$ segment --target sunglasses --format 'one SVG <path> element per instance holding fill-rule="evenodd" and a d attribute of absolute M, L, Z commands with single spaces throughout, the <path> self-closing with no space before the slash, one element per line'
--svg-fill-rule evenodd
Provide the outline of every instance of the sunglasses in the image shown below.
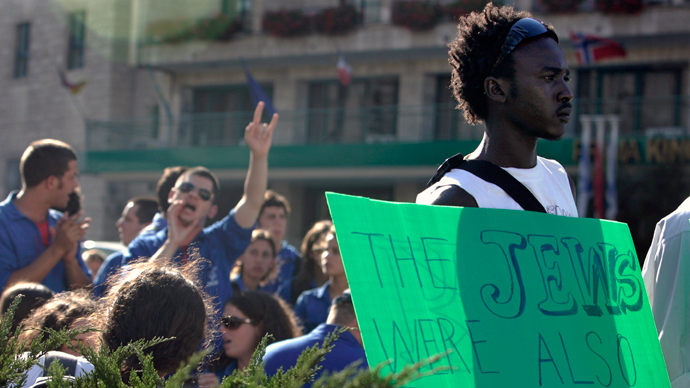
<path fill-rule="evenodd" d="M 246 318 L 241 318 L 234 316 L 225 316 L 220 319 L 221 324 L 229 330 L 234 330 L 238 329 L 241 325 L 246 323 L 249 324 L 253 324 L 257 323 L 254 320 Z"/>
<path fill-rule="evenodd" d="M 183 193 L 188 193 L 192 191 L 196 188 L 192 183 L 188 182 L 182 182 L 175 188 Z M 212 192 L 206 189 L 202 188 L 197 188 L 198 195 L 201 199 L 205 201 L 209 201 L 213 196 Z"/>
<path fill-rule="evenodd" d="M 512 51 L 514 51 L 518 44 L 525 39 L 537 37 L 543 35 L 547 35 L 552 38 L 558 43 L 559 41 L 555 32 L 551 30 L 542 22 L 532 18 L 523 18 L 514 24 L 511 28 L 502 47 L 498 58 L 492 69 L 492 73 L 499 64 L 503 62 Z"/>

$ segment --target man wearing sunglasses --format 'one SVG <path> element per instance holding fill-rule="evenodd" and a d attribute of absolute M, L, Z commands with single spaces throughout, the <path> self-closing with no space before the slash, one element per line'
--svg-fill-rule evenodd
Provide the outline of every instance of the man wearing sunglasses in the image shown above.
<path fill-rule="evenodd" d="M 529 13 L 516 11 L 511 7 L 498 7 L 489 3 L 483 11 L 470 14 L 460 19 L 457 38 L 449 46 L 449 61 L 452 67 L 452 91 L 470 124 L 485 123 L 485 133 L 479 146 L 467 156 L 459 154 L 448 159 L 429 183 L 429 187 L 417 196 L 417 203 L 445 205 L 543 211 L 556 215 L 577 216 L 574 194 L 574 185 L 559 162 L 538 157 L 536 151 L 538 139 L 559 140 L 563 136 L 572 111 L 571 101 L 574 96 L 567 84 L 570 79 L 570 73 L 553 28 L 531 17 Z"/>
<path fill-rule="evenodd" d="M 168 197 L 169 206 L 166 213 L 167 227 L 152 235 L 141 235 L 130 244 L 126 262 L 144 258 L 151 260 L 170 258 L 179 263 L 185 264 L 200 257 L 205 260 L 198 262 L 201 267 L 200 276 L 206 291 L 214 300 L 218 311 L 222 311 L 222 305 L 233 294 L 229 276 L 235 261 L 248 246 L 254 226 L 263 202 L 264 194 L 267 188 L 268 158 L 273 133 L 279 117 L 275 113 L 269 125 L 260 123 L 264 105 L 261 101 L 255 110 L 254 119 L 246 128 L 244 138 L 250 150 L 249 167 L 244 187 L 244 195 L 226 217 L 204 229 L 207 219 L 214 217 L 218 210 L 216 203 L 219 193 L 219 183 L 215 174 L 203 167 L 188 168 L 177 180 Z"/>

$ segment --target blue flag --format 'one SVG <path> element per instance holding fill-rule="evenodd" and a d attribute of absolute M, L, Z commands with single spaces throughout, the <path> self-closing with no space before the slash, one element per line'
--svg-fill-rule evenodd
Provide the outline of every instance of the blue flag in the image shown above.
<path fill-rule="evenodd" d="M 273 116 L 276 112 L 272 104 L 271 100 L 256 81 L 251 74 L 244 61 L 241 61 L 241 65 L 245 73 L 247 80 L 249 88 L 250 97 L 254 106 L 256 106 L 260 101 L 264 101 L 264 111 L 268 113 L 269 117 Z"/>

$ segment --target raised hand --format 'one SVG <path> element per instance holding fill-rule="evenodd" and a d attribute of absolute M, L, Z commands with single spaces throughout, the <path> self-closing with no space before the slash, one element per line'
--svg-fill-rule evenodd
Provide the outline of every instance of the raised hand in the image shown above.
<path fill-rule="evenodd" d="M 179 215 L 187 202 L 183 199 L 177 199 L 170 204 L 167 214 L 168 228 L 168 240 L 177 247 L 181 246 L 183 242 L 187 240 L 191 233 L 195 232 L 204 221 L 196 220 L 190 222 L 186 222 L 180 219 Z"/>
<path fill-rule="evenodd" d="M 254 113 L 254 118 L 245 129 L 244 139 L 255 157 L 266 157 L 270 149 L 272 140 L 272 136 L 278 121 L 278 113 L 274 114 L 269 124 L 262 123 L 260 122 L 264 107 L 264 103 L 259 101 Z"/>

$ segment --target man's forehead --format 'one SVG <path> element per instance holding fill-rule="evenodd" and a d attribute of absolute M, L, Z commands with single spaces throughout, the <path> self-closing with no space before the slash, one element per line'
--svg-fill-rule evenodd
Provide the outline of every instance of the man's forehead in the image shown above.
<path fill-rule="evenodd" d="M 528 69 L 531 71 L 538 71 L 544 68 L 558 68 L 567 71 L 568 67 L 562 50 L 556 41 L 548 37 L 544 37 L 520 45 L 514 52 L 515 65 L 516 69 L 521 68 Z"/>

